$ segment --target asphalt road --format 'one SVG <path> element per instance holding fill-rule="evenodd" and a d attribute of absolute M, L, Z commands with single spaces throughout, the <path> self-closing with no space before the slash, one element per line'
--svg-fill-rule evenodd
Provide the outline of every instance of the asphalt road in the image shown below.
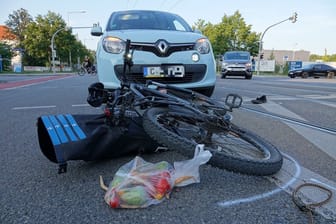
<path fill-rule="evenodd" d="M 260 177 L 243 175 L 216 168 L 209 165 L 203 165 L 200 170 L 201 182 L 173 190 L 170 199 L 144 209 L 112 209 L 104 201 L 104 192 L 99 186 L 99 175 L 103 175 L 106 181 L 111 180 L 119 167 L 135 157 L 129 156 L 111 160 L 93 162 L 73 161 L 69 163 L 68 172 L 61 175 L 57 174 L 57 165 L 49 161 L 40 151 L 36 130 L 36 120 L 40 115 L 61 114 L 94 114 L 101 113 L 100 109 L 92 108 L 86 104 L 87 88 L 89 84 L 95 82 L 97 78 L 90 76 L 73 76 L 10 88 L 1 88 L 2 83 L 19 81 L 0 75 L 1 124 L 0 147 L 0 223 L 157 223 L 308 223 L 308 215 L 297 208 L 292 200 L 291 193 L 293 189 L 303 182 L 312 182 L 321 184 L 334 192 L 332 200 L 317 210 L 313 220 L 317 223 L 336 223 L 335 207 L 336 183 L 334 148 L 335 134 L 325 132 L 297 125 L 249 110 L 254 109 L 267 113 L 271 112 L 299 119 L 325 127 L 336 128 L 336 80 L 316 79 L 305 80 L 270 77 L 254 77 L 251 81 L 237 78 L 218 80 L 214 98 L 223 101 L 225 94 L 233 92 L 241 94 L 244 99 L 243 108 L 233 112 L 234 122 L 254 131 L 259 135 L 269 140 L 284 153 L 285 159 L 283 167 L 278 174 L 271 177 Z M 145 160 L 152 162 L 166 161 L 171 162 L 189 159 L 173 151 L 142 155 Z M 308 200 L 314 200 L 313 196 L 322 195 L 315 200 L 323 199 L 323 192 L 309 189 L 302 196 Z M 268 100 L 266 104 L 254 105 L 249 101 L 263 94 L 267 95 Z M 24 79 L 38 79 L 38 76 L 21 78 Z"/>

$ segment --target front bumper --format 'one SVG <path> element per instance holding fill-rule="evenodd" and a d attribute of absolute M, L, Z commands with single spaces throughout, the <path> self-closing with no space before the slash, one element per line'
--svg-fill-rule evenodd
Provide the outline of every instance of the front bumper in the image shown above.
<path fill-rule="evenodd" d="M 250 76 L 252 75 L 252 71 L 251 69 L 241 68 L 224 68 L 221 70 L 221 74 L 224 75 L 241 76 Z"/>

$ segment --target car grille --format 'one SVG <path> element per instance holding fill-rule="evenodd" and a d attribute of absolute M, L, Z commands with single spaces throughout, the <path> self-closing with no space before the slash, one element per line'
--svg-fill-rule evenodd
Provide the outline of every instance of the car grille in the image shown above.
<path fill-rule="evenodd" d="M 226 67 L 228 68 L 235 69 L 245 69 L 246 68 L 246 64 L 245 66 L 246 63 L 242 64 L 237 64 L 239 63 L 235 64 L 230 64 Z"/>
<path fill-rule="evenodd" d="M 167 84 L 189 83 L 191 83 L 199 81 L 203 79 L 205 75 L 207 67 L 203 64 L 199 65 L 186 64 L 188 65 L 184 65 L 185 69 L 185 73 L 184 77 L 166 77 L 150 78 L 151 80 Z M 154 66 L 161 66 L 159 65 L 133 65 L 130 72 L 128 72 L 127 76 L 129 81 L 133 82 L 137 82 L 144 83 L 149 79 L 144 77 L 143 72 L 143 67 Z M 123 73 L 123 65 L 115 65 L 114 67 L 115 73 L 117 76 L 120 81 Z"/>
<path fill-rule="evenodd" d="M 156 56 L 161 57 L 167 57 L 171 55 L 172 53 L 182 51 L 186 51 L 193 50 L 194 48 L 195 43 L 168 43 L 167 41 L 163 40 L 159 40 L 155 43 L 148 43 L 132 42 L 131 45 L 131 49 L 134 49 L 138 51 L 145 51 L 154 53 Z"/>

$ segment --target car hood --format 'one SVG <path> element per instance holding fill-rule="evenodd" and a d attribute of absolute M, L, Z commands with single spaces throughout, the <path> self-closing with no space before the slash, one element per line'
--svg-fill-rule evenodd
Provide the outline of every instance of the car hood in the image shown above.
<path fill-rule="evenodd" d="M 153 43 L 160 39 L 163 39 L 171 43 L 189 43 L 194 42 L 199 39 L 206 37 L 198 33 L 190 32 L 177 31 L 157 30 L 121 30 L 119 31 L 110 31 L 105 33 L 104 36 L 112 36 L 117 37 L 124 40 L 130 39 L 132 43 L 133 42 L 138 42 Z"/>
<path fill-rule="evenodd" d="M 248 60 L 238 60 L 234 59 L 236 60 L 225 60 L 222 62 L 229 64 L 243 64 L 251 62 Z"/>

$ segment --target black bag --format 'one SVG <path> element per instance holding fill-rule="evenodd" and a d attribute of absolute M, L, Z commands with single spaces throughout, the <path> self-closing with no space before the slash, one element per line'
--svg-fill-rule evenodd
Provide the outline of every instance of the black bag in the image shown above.
<path fill-rule="evenodd" d="M 51 161 L 59 164 L 59 173 L 63 173 L 67 171 L 67 161 L 72 160 L 76 160 L 93 161 L 103 159 L 115 158 L 132 153 L 143 153 L 154 152 L 159 145 L 147 135 L 142 126 L 141 117 L 135 117 L 125 118 L 123 124 L 118 126 L 113 127 L 106 124 L 105 119 L 105 115 L 75 115 L 67 114 L 65 115 L 52 115 L 42 116 L 38 118 L 37 125 L 38 138 L 40 147 L 43 154 Z"/>

